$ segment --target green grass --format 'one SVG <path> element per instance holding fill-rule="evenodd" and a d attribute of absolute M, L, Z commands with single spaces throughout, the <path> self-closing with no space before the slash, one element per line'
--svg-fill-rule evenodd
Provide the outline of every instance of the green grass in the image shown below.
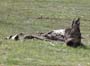
<path fill-rule="evenodd" d="M 0 66 L 90 66 L 90 40 L 89 42 L 90 34 L 90 13 L 90 0 L 0 0 Z M 38 32 L 46 32 L 55 29 L 64 28 L 69 27 L 73 18 L 77 18 L 75 17 L 81 17 L 81 29 L 82 35 L 85 39 L 82 40 L 82 41 L 87 47 L 86 49 L 81 47 L 75 48 L 68 47 L 64 44 L 66 43 L 52 41 L 54 42 L 35 40 L 28 40 L 21 42 L 23 41 L 18 41 L 4 40 L 4 36 L 5 37 L 9 35 L 18 33 L 22 32 L 30 34 L 34 34 Z M 41 16 L 46 17 L 47 17 L 50 19 L 36 19 Z"/>

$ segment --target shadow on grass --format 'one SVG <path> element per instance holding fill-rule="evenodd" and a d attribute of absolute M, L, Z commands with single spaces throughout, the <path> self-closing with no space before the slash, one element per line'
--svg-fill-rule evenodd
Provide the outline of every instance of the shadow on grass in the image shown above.
<path fill-rule="evenodd" d="M 77 48 L 81 48 L 86 50 L 90 50 L 90 47 L 85 45 L 86 44 L 81 43 L 81 45 Z"/>

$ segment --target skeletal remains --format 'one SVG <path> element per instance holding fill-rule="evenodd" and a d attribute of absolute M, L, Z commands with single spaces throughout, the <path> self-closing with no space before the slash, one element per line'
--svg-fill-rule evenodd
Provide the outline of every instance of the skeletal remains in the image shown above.
<path fill-rule="evenodd" d="M 76 18 L 78 19 L 73 19 L 72 24 L 70 28 L 64 29 L 53 30 L 47 33 L 40 33 L 37 35 L 26 35 L 22 33 L 17 34 L 15 35 L 11 35 L 8 37 L 6 37 L 6 39 L 19 40 L 32 39 L 36 38 L 34 39 L 46 40 L 51 40 L 60 41 L 64 41 L 68 47 L 69 46 L 76 47 L 81 45 L 81 41 L 82 37 L 81 39 L 80 25 L 80 18 Z"/>

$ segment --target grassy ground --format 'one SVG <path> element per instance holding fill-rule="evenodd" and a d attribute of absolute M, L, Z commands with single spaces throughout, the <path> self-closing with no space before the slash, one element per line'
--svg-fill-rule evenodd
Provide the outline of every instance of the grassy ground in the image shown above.
<path fill-rule="evenodd" d="M 0 0 L 0 66 L 90 66 L 90 28 L 89 29 L 90 25 L 90 0 Z M 9 35 L 18 33 L 22 32 L 32 34 L 39 32 L 46 32 L 55 29 L 64 28 L 69 27 L 73 18 L 75 18 L 76 17 L 81 17 L 81 31 L 84 38 L 86 38 L 81 41 L 87 46 L 87 49 L 81 48 L 75 48 L 67 47 L 64 43 L 60 42 L 52 42 L 36 40 L 28 40 L 23 42 L 19 41 L 4 40 L 3 37 L 5 37 Z M 41 17 L 41 16 L 45 18 L 43 19 L 37 19 Z"/>

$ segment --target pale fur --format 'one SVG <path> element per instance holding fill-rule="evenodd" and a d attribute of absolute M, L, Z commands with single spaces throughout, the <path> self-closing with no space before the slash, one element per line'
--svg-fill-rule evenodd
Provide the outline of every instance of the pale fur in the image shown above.
<path fill-rule="evenodd" d="M 57 30 L 53 30 L 53 33 L 59 34 L 64 36 L 65 34 L 65 29 L 59 29 Z"/>

